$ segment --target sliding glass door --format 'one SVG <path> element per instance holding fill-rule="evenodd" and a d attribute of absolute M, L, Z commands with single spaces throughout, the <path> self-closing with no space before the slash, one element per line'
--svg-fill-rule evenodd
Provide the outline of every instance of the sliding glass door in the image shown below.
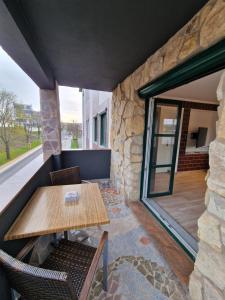
<path fill-rule="evenodd" d="M 181 102 L 176 101 L 156 99 L 154 103 L 154 107 L 152 127 L 151 142 L 151 147 L 149 168 L 148 189 L 148 197 L 150 198 L 159 196 L 172 194 L 176 161 L 177 150 L 179 131 L 181 112 Z"/>

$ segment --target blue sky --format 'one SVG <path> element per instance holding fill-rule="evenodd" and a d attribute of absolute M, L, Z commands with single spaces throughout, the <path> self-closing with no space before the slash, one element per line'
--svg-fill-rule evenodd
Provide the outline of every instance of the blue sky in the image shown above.
<path fill-rule="evenodd" d="M 18 102 L 26 104 L 32 104 L 34 110 L 40 110 L 39 95 L 39 88 L 30 78 L 10 57 L 0 46 L 0 89 L 5 89 L 17 95 Z M 77 88 L 63 87 L 59 86 L 61 120 L 65 122 L 82 122 L 82 98 L 81 94 Z"/>

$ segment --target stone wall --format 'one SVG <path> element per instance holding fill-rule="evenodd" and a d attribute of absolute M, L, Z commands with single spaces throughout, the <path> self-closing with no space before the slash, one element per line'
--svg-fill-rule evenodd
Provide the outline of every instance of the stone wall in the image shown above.
<path fill-rule="evenodd" d="M 58 87 L 56 83 L 56 90 L 48 90 L 40 89 L 40 100 L 41 114 L 42 128 L 43 150 L 43 155 L 45 160 L 53 154 L 56 155 L 61 153 L 61 136 L 60 113 L 59 100 Z"/>
<path fill-rule="evenodd" d="M 140 185 L 143 141 L 144 125 L 144 101 L 139 98 L 137 94 L 137 89 L 196 54 L 212 45 L 221 39 L 225 37 L 225 2 L 222 0 L 210 0 L 194 17 L 161 48 L 133 73 L 117 86 L 113 93 L 112 108 L 111 146 L 112 150 L 111 177 L 114 182 L 116 187 L 124 196 L 127 200 L 138 200 L 140 196 Z"/>
<path fill-rule="evenodd" d="M 200 241 L 199 246 L 199 250 L 195 264 L 194 272 L 192 273 L 190 281 L 190 291 L 191 299 L 196 300 L 206 300 L 211 299 L 220 300 L 225 299 L 225 71 L 221 78 L 217 93 L 220 104 L 218 111 L 219 115 L 219 119 L 217 123 L 217 131 L 216 140 L 210 144 L 209 161 L 210 168 L 208 173 L 207 182 L 208 187 L 205 198 L 206 210 L 200 218 L 198 222 L 198 234 Z"/>

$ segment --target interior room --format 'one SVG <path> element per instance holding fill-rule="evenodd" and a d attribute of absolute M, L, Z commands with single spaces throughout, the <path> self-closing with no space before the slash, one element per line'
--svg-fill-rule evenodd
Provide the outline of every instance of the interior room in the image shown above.
<path fill-rule="evenodd" d="M 206 188 L 206 177 L 209 166 L 209 155 L 208 157 L 210 143 L 215 139 L 216 133 L 216 122 L 218 118 L 217 111 L 218 103 L 216 95 L 216 91 L 222 71 L 220 71 L 157 96 L 160 100 L 159 104 L 155 108 L 153 125 L 155 134 L 158 133 L 157 142 L 153 143 L 151 164 L 150 181 L 150 192 L 151 198 L 163 213 L 163 219 L 168 218 L 168 224 L 172 220 L 173 225 L 177 227 L 181 226 L 194 240 L 198 240 L 197 231 L 197 221 L 200 216 L 205 210 L 204 200 Z M 172 168 L 174 163 L 174 175 Z"/>

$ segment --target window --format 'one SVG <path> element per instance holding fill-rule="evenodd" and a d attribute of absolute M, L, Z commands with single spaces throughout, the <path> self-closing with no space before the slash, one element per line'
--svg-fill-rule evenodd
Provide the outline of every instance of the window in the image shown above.
<path fill-rule="evenodd" d="M 106 146 L 106 142 L 107 138 L 106 140 L 107 128 L 107 115 L 105 111 L 104 114 L 103 112 L 100 116 L 100 126 L 101 132 L 100 130 L 101 135 L 100 136 L 100 145 L 102 146 Z"/>
<path fill-rule="evenodd" d="M 94 142 L 97 142 L 98 140 L 98 120 L 97 116 L 95 117 L 94 118 Z"/>

